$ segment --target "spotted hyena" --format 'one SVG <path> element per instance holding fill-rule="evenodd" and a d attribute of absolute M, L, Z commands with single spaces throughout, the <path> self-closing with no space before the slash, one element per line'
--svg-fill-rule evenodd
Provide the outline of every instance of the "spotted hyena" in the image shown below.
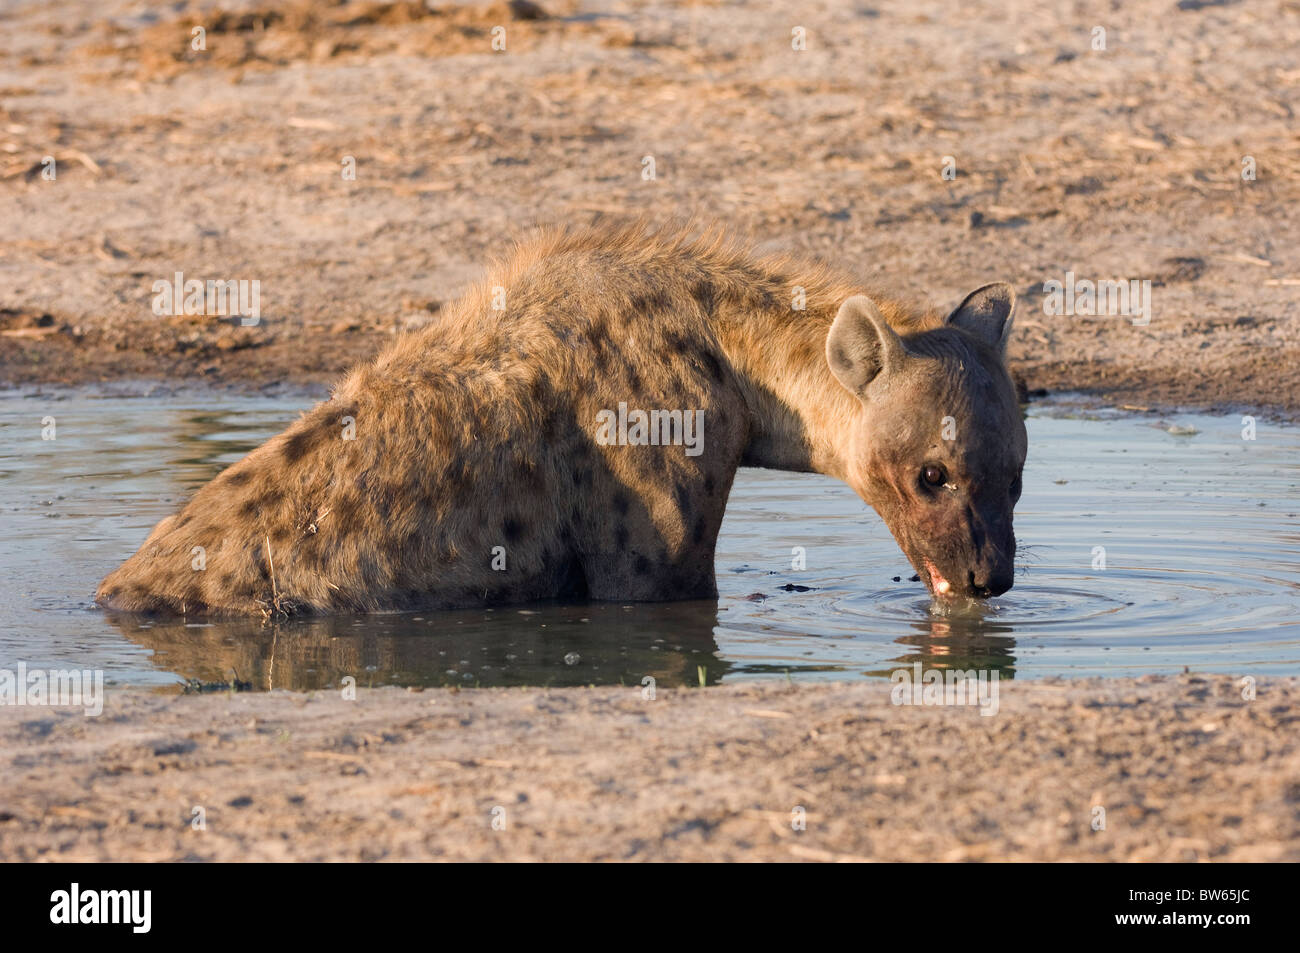
<path fill-rule="evenodd" d="M 508 260 L 433 322 L 348 374 L 331 397 L 203 487 L 179 513 L 160 522 L 137 553 L 102 581 L 97 601 L 122 610 L 193 614 L 281 614 L 478 606 L 560 597 L 612 600 L 664 600 L 715 596 L 714 547 L 733 479 L 739 465 L 824 473 L 843 480 L 880 513 L 927 586 L 937 595 L 993 596 L 1013 585 L 1013 517 L 1026 449 L 1025 429 L 1003 357 L 1015 295 L 1005 283 L 981 287 L 949 314 L 908 308 L 815 264 L 754 255 L 731 241 L 641 226 L 549 232 L 517 247 Z"/>

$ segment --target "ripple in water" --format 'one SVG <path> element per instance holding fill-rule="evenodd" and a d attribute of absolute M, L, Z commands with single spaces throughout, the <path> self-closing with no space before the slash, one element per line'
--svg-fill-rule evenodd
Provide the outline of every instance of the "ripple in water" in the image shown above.
<path fill-rule="evenodd" d="M 834 607 L 838 611 L 882 623 L 892 620 L 916 621 L 922 616 L 944 621 L 956 628 L 967 627 L 973 630 L 989 627 L 1011 628 L 1028 625 L 1077 625 L 1117 612 L 1126 604 L 1107 596 L 1084 590 L 1043 586 L 1021 585 L 1005 596 L 982 602 L 965 600 L 947 604 L 911 592 L 881 591 L 837 600 Z"/>

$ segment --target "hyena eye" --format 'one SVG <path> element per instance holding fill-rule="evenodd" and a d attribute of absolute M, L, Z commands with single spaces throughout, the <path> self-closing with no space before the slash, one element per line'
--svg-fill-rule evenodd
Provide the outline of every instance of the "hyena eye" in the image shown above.
<path fill-rule="evenodd" d="M 923 467 L 921 475 L 923 483 L 930 487 L 935 488 L 942 486 L 947 480 L 946 474 L 943 468 L 937 465 L 930 464 Z"/>

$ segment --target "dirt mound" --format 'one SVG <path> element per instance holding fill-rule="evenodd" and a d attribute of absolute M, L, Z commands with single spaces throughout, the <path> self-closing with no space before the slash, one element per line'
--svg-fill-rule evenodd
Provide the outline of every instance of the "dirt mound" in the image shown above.
<path fill-rule="evenodd" d="M 443 4 L 429 5 L 421 0 L 398 0 L 394 2 L 341 2 L 337 0 L 295 0 L 240 10 L 191 11 L 139 31 L 123 31 L 109 23 L 105 27 L 130 39 L 125 45 L 99 44 L 86 48 L 93 55 L 115 55 L 134 65 L 137 80 L 167 79 L 198 66 L 231 69 L 282 67 L 295 62 L 322 62 L 379 55 L 433 56 L 529 49 L 543 36 L 568 31 L 589 31 L 595 28 L 592 23 L 567 21 L 550 15 L 545 8 L 528 0 L 512 0 L 481 5 Z"/>

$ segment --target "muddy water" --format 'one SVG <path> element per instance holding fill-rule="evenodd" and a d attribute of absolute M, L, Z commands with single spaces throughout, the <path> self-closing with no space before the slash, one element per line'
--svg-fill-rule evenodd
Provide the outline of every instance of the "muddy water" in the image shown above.
<path fill-rule="evenodd" d="M 1075 412 L 1066 405 L 1035 406 L 1029 411 L 1030 456 L 1016 522 L 1022 550 L 1015 589 L 974 612 L 937 614 L 880 520 L 843 485 L 819 476 L 743 470 L 737 479 L 717 550 L 717 603 L 543 605 L 476 611 L 333 618 L 284 624 L 145 621 L 106 615 L 90 604 L 96 583 L 197 487 L 294 418 L 311 399 L 195 393 L 143 396 L 49 392 L 0 395 L 0 667 L 102 669 L 110 683 L 149 686 L 245 681 L 260 689 L 318 689 L 355 677 L 359 685 L 639 684 L 647 674 L 666 685 L 760 677 L 852 679 L 885 675 L 901 663 L 998 669 L 1004 677 L 1192 671 L 1300 675 L 1300 428 L 1258 422 L 1254 440 L 1242 439 L 1242 418 L 1183 415 L 1167 419 Z M 44 419 L 53 418 L 55 440 L 41 439 Z"/>

